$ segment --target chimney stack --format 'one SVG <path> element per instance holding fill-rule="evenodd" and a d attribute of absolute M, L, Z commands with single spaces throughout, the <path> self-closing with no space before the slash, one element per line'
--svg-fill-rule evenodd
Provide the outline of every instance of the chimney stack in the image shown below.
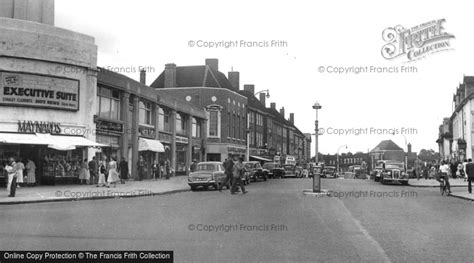
<path fill-rule="evenodd" d="M 239 72 L 235 71 L 231 71 L 233 72 L 228 72 L 228 79 L 232 86 L 235 91 L 238 91 L 240 88 L 240 76 Z"/>
<path fill-rule="evenodd" d="M 253 96 L 255 93 L 255 88 L 253 84 L 245 84 L 244 86 L 244 90 L 250 92 Z"/>
<path fill-rule="evenodd" d="M 407 149 L 408 153 L 411 153 L 412 151 L 412 145 L 409 143 L 408 142 Z"/>
<path fill-rule="evenodd" d="M 290 119 L 289 120 L 292 125 L 294 125 L 294 113 L 290 113 Z"/>
<path fill-rule="evenodd" d="M 285 117 L 285 110 L 283 106 L 280 110 L 280 114 L 281 114 L 284 119 Z"/>
<path fill-rule="evenodd" d="M 275 102 L 271 102 L 270 104 L 270 108 L 275 109 L 276 109 L 276 103 Z"/>
<path fill-rule="evenodd" d="M 176 87 L 176 64 L 172 63 L 170 63 L 165 65 L 165 73 L 164 88 L 171 88 Z"/>
<path fill-rule="evenodd" d="M 211 68 L 213 70 L 218 71 L 218 59 L 206 59 L 205 62 L 205 64 Z"/>
<path fill-rule="evenodd" d="M 259 95 L 259 99 L 262 104 L 266 107 L 266 93 L 260 93 Z"/>
<path fill-rule="evenodd" d="M 146 73 L 145 69 L 142 69 L 140 72 L 140 83 L 146 85 Z"/>

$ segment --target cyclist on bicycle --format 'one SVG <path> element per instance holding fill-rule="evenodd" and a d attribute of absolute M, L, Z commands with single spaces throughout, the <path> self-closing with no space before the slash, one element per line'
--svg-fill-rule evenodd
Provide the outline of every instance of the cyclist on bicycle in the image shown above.
<path fill-rule="evenodd" d="M 450 187 L 449 180 L 450 167 L 447 162 L 444 161 L 443 160 L 439 169 L 440 175 L 437 180 L 438 181 L 441 183 L 442 183 L 441 179 L 443 179 L 446 185 L 446 190 L 447 188 L 448 193 L 451 193 Z"/>

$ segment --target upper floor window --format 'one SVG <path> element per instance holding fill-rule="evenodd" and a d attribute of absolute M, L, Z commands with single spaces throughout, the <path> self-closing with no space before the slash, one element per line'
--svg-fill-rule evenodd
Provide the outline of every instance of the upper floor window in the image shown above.
<path fill-rule="evenodd" d="M 201 123 L 197 119 L 193 117 L 192 120 L 192 137 L 199 138 L 201 138 Z"/>
<path fill-rule="evenodd" d="M 170 119 L 170 110 L 163 108 L 160 107 L 158 110 L 158 126 L 160 131 L 164 131 L 171 132 Z"/>
<path fill-rule="evenodd" d="M 184 135 L 186 131 L 185 126 L 185 121 L 184 116 L 180 115 L 182 114 L 177 113 L 176 116 L 176 133 Z"/>
<path fill-rule="evenodd" d="M 114 120 L 120 120 L 120 95 L 119 91 L 99 86 L 98 87 L 98 102 L 97 113 L 99 117 Z"/>
<path fill-rule="evenodd" d="M 221 115 L 221 111 L 215 109 L 211 109 L 209 110 L 208 111 L 208 136 L 211 137 L 220 137 L 220 123 L 221 123 L 220 119 Z"/>
<path fill-rule="evenodd" d="M 151 103 L 140 101 L 139 104 L 139 124 L 152 125 L 152 120 Z"/>

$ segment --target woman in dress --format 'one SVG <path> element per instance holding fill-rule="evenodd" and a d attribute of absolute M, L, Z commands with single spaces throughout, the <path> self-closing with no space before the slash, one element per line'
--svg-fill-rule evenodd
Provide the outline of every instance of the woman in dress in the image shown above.
<path fill-rule="evenodd" d="M 116 158 L 114 157 L 112 157 L 109 163 L 109 168 L 107 182 L 108 183 L 107 187 L 109 187 L 111 183 L 112 184 L 116 187 L 116 182 L 120 181 L 119 175 L 117 171 L 117 165 Z"/>
<path fill-rule="evenodd" d="M 30 186 L 35 186 L 36 182 L 35 172 L 36 168 L 36 166 L 34 162 L 30 159 L 27 159 L 27 163 L 26 167 L 27 173 L 27 185 Z"/>
<path fill-rule="evenodd" d="M 87 159 L 83 159 L 85 160 L 82 163 L 81 161 L 79 176 L 80 184 L 88 184 L 88 183 L 90 179 L 90 172 L 89 174 Z"/>
<path fill-rule="evenodd" d="M 99 166 L 98 181 L 97 187 L 104 186 L 106 186 L 106 175 L 107 171 L 106 166 L 106 157 L 104 156 L 103 160 L 99 162 Z"/>

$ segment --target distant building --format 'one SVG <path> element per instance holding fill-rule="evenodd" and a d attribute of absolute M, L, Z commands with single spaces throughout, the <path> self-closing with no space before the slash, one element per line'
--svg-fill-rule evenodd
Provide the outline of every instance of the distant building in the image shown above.
<path fill-rule="evenodd" d="M 377 160 L 391 160 L 403 162 L 407 161 L 407 166 L 409 169 L 413 167 L 417 154 L 412 152 L 411 147 L 412 147 L 410 143 L 408 143 L 407 148 L 407 153 L 400 147 L 391 140 L 382 141 L 373 149 L 370 152 L 371 162 L 374 166 Z"/>

